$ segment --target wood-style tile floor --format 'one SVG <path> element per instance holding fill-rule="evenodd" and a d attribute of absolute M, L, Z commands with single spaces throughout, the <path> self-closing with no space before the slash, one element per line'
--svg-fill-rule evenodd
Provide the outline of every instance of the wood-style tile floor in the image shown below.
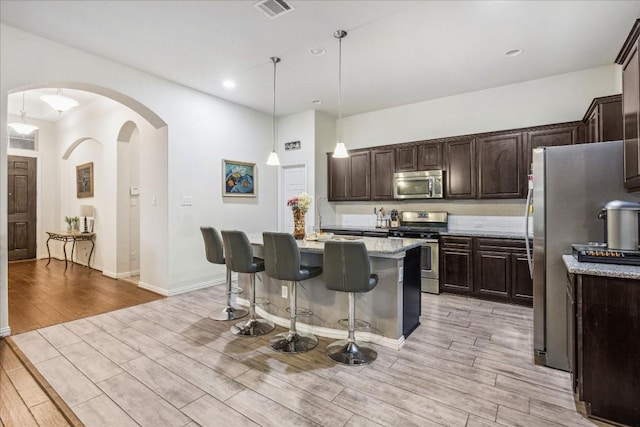
<path fill-rule="evenodd" d="M 584 408 L 573 400 L 568 373 L 534 365 L 532 359 L 532 309 L 448 295 L 423 295 L 422 324 L 409 338 L 400 352 L 377 346 L 379 357 L 373 364 L 362 367 L 339 366 L 325 357 L 324 350 L 331 340 L 321 339 L 317 348 L 307 353 L 292 355 L 275 354 L 268 346 L 269 335 L 259 338 L 238 338 L 229 333 L 230 323 L 212 321 L 206 317 L 211 311 L 219 309 L 224 298 L 222 287 L 218 286 L 17 335 L 12 338 L 48 382 L 87 426 L 251 426 L 437 426 L 577 426 L 602 425 L 580 415 Z"/>
<path fill-rule="evenodd" d="M 9 285 L 8 290 L 9 324 L 14 334 L 36 329 L 122 308 L 156 300 L 164 297 L 121 280 L 115 280 L 103 275 L 98 271 L 78 265 L 70 265 L 64 272 L 64 261 L 52 259 L 50 264 L 45 260 L 11 262 L 8 266 Z"/>

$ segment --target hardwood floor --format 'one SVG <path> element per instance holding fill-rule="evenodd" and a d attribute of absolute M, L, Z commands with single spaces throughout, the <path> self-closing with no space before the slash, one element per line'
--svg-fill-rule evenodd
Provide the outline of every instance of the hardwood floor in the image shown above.
<path fill-rule="evenodd" d="M 573 400 L 568 373 L 532 364 L 532 309 L 450 295 L 423 295 L 422 324 L 409 338 L 400 352 L 377 346 L 379 357 L 373 364 L 362 367 L 348 367 L 335 364 L 323 354 L 330 340 L 321 338 L 317 348 L 307 353 L 292 355 L 277 354 L 268 347 L 269 335 L 259 338 L 234 337 L 229 331 L 230 323 L 208 320 L 209 313 L 222 307 L 224 287 L 216 286 L 209 288 L 17 335 L 13 340 L 85 425 L 141 425 L 218 426 L 222 425 L 299 426 L 480 426 L 582 426 L 607 425 L 583 417 L 584 408 Z"/>
<path fill-rule="evenodd" d="M 63 261 L 53 259 L 47 268 L 47 260 L 22 261 L 9 263 L 8 267 L 9 285 L 8 294 L 9 316 L 9 324 L 14 334 L 57 324 L 160 299 L 162 296 L 137 287 L 128 282 L 109 278 L 94 270 L 77 265 L 69 266 L 65 273 Z"/>

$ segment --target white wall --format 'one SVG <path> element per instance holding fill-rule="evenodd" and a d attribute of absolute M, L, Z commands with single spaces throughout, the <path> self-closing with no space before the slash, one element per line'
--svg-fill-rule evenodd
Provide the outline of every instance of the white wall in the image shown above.
<path fill-rule="evenodd" d="M 141 282 L 163 293 L 170 294 L 224 279 L 224 268 L 206 263 L 199 225 L 213 225 L 220 228 L 236 228 L 252 232 L 275 228 L 277 224 L 277 171 L 263 165 L 270 151 L 271 120 L 270 116 L 187 88 L 81 51 L 67 47 L 5 25 L 0 23 L 0 165 L 0 188 L 6 188 L 6 143 L 7 97 L 10 92 L 31 87 L 63 86 L 81 89 L 93 88 L 95 92 L 112 95 L 152 121 L 158 129 L 158 139 L 166 138 L 168 148 L 158 143 L 140 163 L 141 178 L 140 187 L 146 190 L 140 195 L 141 235 L 153 236 L 141 248 L 141 270 L 150 272 Z M 258 165 L 258 197 L 243 199 L 222 197 L 222 158 L 252 162 Z M 6 191 L 0 194 L 0 333 L 7 333 L 8 320 L 7 297 L 7 264 Z M 180 196 L 193 196 L 193 207 L 180 207 Z M 167 165 L 161 170 L 151 171 L 158 165 Z M 154 176 L 153 180 L 145 180 L 143 176 Z M 141 152 L 144 144 L 155 142 L 141 141 Z"/>
<path fill-rule="evenodd" d="M 336 214 L 333 203 L 328 203 L 328 170 L 327 153 L 334 150 L 336 142 L 336 120 L 333 118 L 321 112 L 315 112 L 315 141 L 316 139 L 315 154 L 316 184 L 316 208 L 317 216 L 315 226 L 319 228 L 321 225 L 336 224 Z"/>

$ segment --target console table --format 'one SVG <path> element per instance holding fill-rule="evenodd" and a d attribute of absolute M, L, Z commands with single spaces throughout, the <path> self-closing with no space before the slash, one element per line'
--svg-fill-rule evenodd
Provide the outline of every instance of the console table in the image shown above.
<path fill-rule="evenodd" d="M 46 232 L 49 236 L 46 243 L 48 254 L 48 260 L 47 267 L 51 260 L 49 242 L 51 240 L 63 241 L 63 250 L 65 258 L 65 273 L 67 269 L 67 258 L 66 245 L 68 242 L 72 242 L 71 260 L 72 264 L 74 263 L 73 257 L 75 246 L 77 241 L 91 241 L 91 248 L 87 262 L 87 266 L 90 267 L 90 261 L 95 245 L 94 239 L 96 234 L 92 232 L 91 233 L 69 232 Z"/>

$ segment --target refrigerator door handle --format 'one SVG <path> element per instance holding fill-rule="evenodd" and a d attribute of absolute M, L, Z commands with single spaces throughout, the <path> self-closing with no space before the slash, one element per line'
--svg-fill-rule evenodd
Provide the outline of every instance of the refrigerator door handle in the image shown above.
<path fill-rule="evenodd" d="M 532 256 L 529 239 L 529 225 L 530 209 L 532 198 L 532 191 L 533 193 L 532 185 L 529 185 L 525 207 L 525 245 L 530 276 L 533 280 L 533 261 Z"/>

